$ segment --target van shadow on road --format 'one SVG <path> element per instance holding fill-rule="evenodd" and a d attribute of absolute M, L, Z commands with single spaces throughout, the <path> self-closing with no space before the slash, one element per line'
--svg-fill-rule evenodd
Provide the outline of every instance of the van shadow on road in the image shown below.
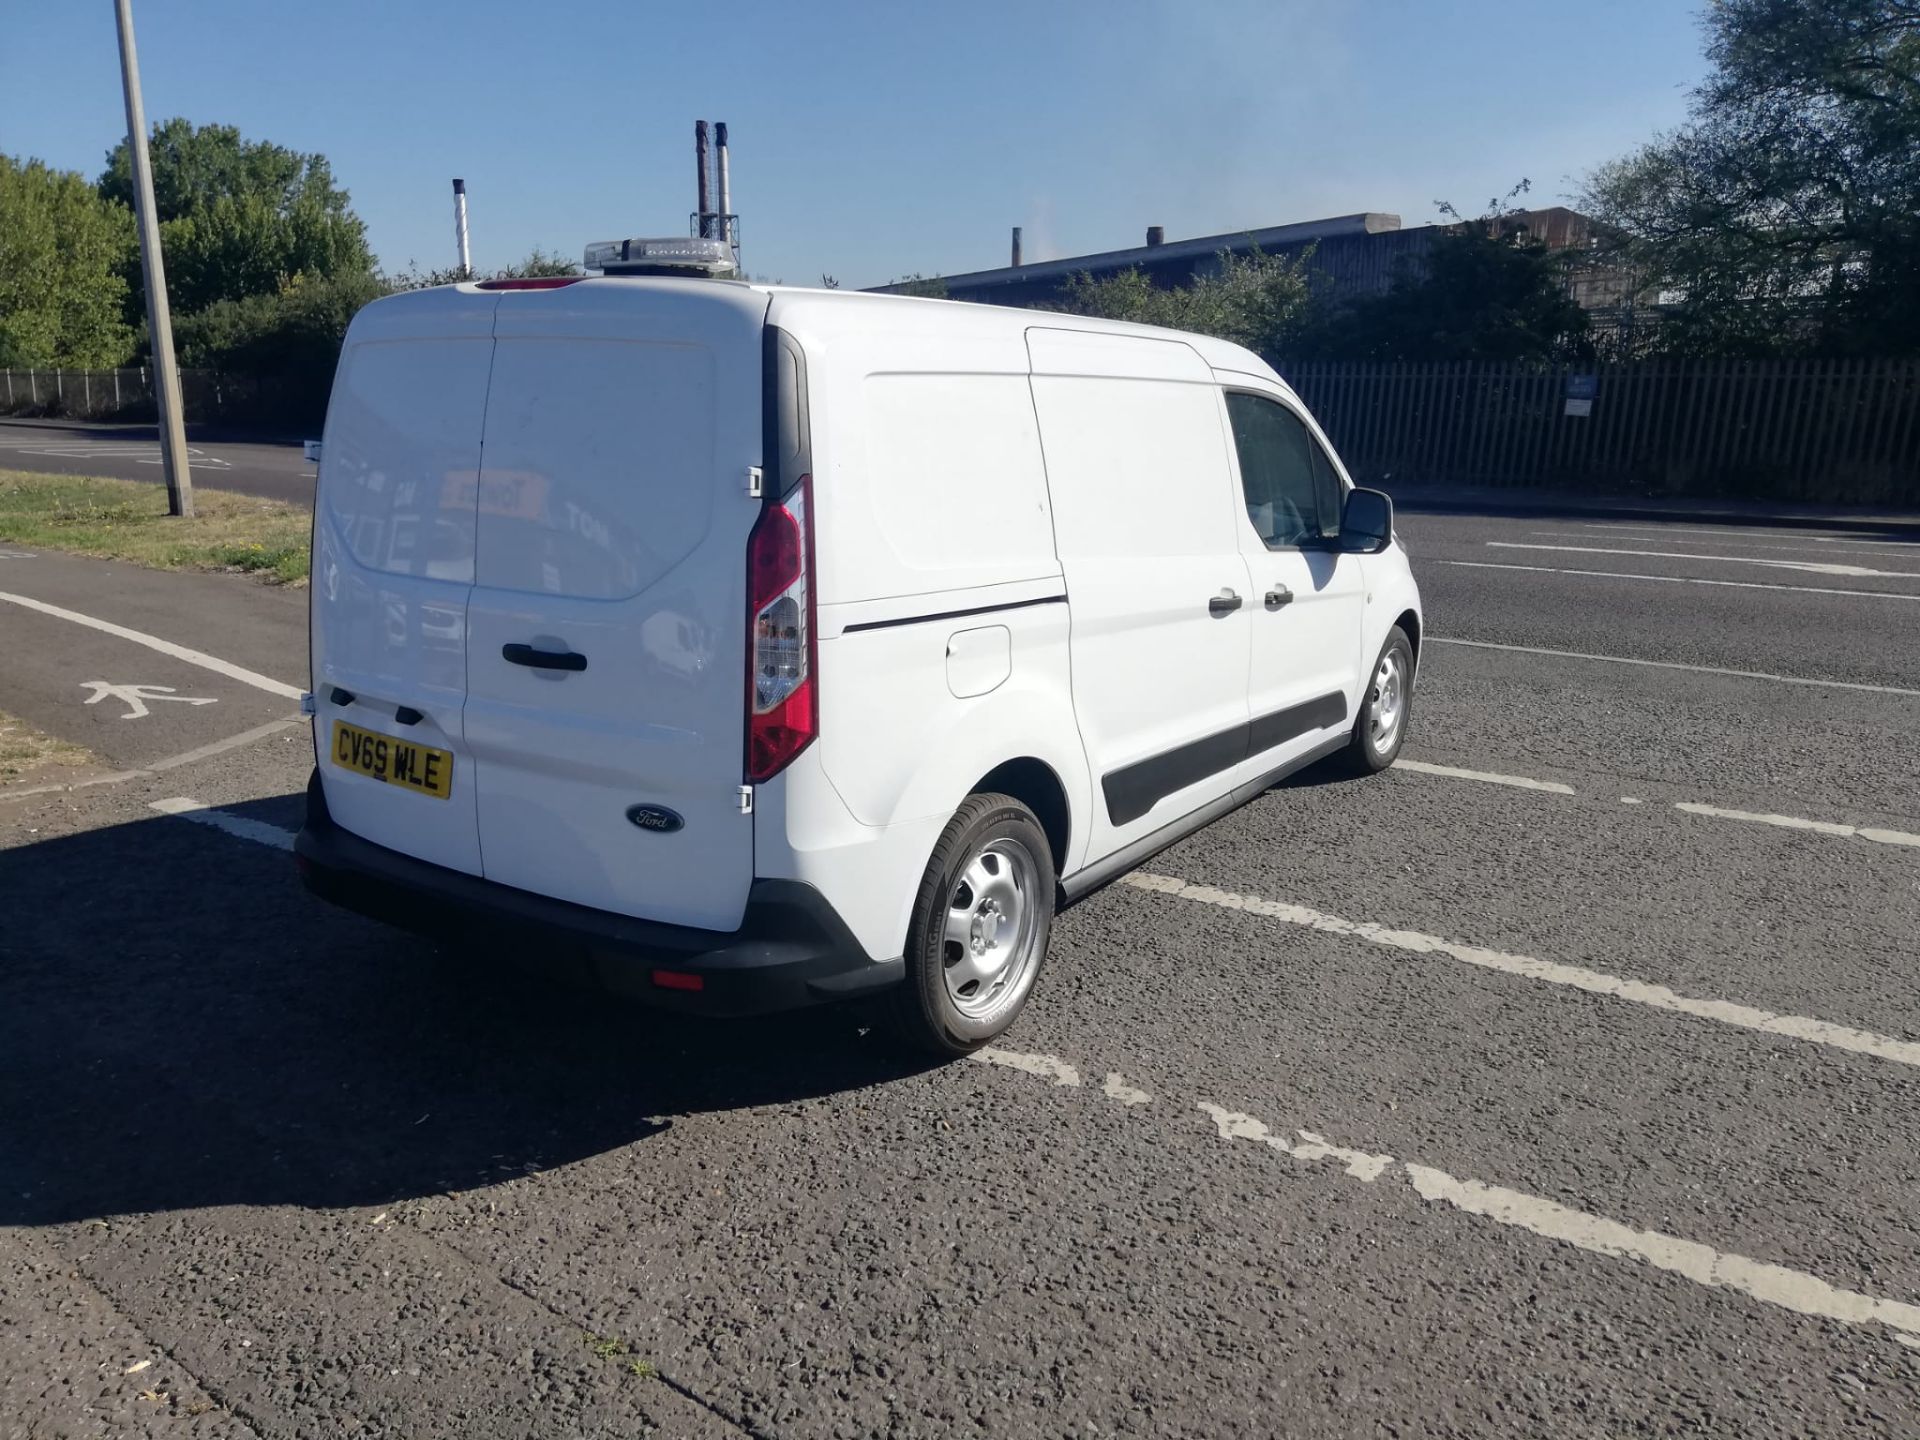
<path fill-rule="evenodd" d="M 642 1141 L 684 1114 L 775 1104 L 885 1083 L 926 1067 L 889 1046 L 862 1011 L 823 1010 L 753 1022 L 695 1022 L 553 983 L 530 956 L 513 963 L 475 962 L 320 904 L 301 889 L 289 856 L 186 823 L 158 817 L 0 852 L 0 1165 L 0 1225 L 48 1223 L 221 1204 L 367 1205 L 484 1186 Z M 278 797 L 229 812 L 284 824 L 292 797 Z"/>

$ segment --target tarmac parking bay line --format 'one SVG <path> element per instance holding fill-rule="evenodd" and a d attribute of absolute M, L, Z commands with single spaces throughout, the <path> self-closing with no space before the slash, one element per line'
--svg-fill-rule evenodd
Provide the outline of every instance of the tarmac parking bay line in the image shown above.
<path fill-rule="evenodd" d="M 1202 1098 L 1193 1107 L 1212 1122 L 1215 1137 L 1226 1144 L 1251 1140 L 1301 1164 L 1327 1164 L 1348 1178 L 1370 1186 L 1391 1179 L 1409 1185 L 1430 1206 L 1445 1206 L 1474 1218 L 1517 1229 L 1597 1255 L 1649 1266 L 1708 1288 L 1724 1289 L 1795 1313 L 1860 1326 L 1884 1326 L 1901 1345 L 1920 1351 L 1920 1305 L 1844 1289 L 1808 1272 L 1725 1251 L 1659 1231 L 1644 1230 L 1543 1197 L 1443 1171 L 1408 1160 L 1346 1147 L 1306 1128 L 1278 1132 L 1259 1119 Z M 975 1053 L 974 1061 L 1050 1080 L 1056 1090 L 1080 1088 L 1079 1069 L 1057 1056 L 990 1049 Z M 1148 1105 L 1153 1099 L 1110 1073 L 1102 1093 L 1131 1109 Z"/>
<path fill-rule="evenodd" d="M 1216 1138 L 1225 1143 L 1255 1141 L 1301 1165 L 1328 1162 L 1345 1177 L 1370 1185 L 1393 1179 L 1410 1186 L 1425 1202 L 1609 1258 L 1637 1263 L 1792 1312 L 1852 1325 L 1883 1327 L 1909 1349 L 1920 1350 L 1920 1305 L 1837 1287 L 1814 1274 L 1652 1230 L 1644 1230 L 1543 1197 L 1390 1156 L 1344 1146 L 1313 1129 L 1275 1130 L 1259 1118 L 1202 1098 L 1193 1107 L 1211 1121 Z M 1348 922 L 1295 907 L 1212 891 L 1166 877 L 1137 872 L 1122 882 L 1173 898 L 1219 904 L 1422 953 L 1435 953 L 1619 998 L 1920 1066 L 1920 1045 L 1795 1017 L 1779 1016 L 1726 1003 L 1690 1000 L 1664 989 L 1564 966 L 1452 944 L 1429 937 Z M 152 809 L 275 849 L 291 848 L 291 831 L 224 813 L 186 796 L 155 802 Z M 1058 1056 L 987 1047 L 970 1058 L 976 1063 L 1015 1072 L 1046 1083 L 1053 1092 L 1085 1090 L 1082 1068 Z M 1110 1070 L 1098 1089 L 1104 1099 L 1143 1116 L 1156 1114 L 1157 1098 Z"/>
<path fill-rule="evenodd" d="M 1432 956 L 1739 1028 L 1920 1067 L 1920 1043 L 1803 1016 L 1787 1015 L 1733 1002 L 1682 995 L 1665 986 L 1367 922 L 1355 922 L 1295 904 L 1221 890 L 1146 871 L 1135 871 L 1115 883 L 1179 900 L 1213 905 L 1337 935 L 1348 936 L 1418 956 Z M 280 827 L 227 813 L 187 796 L 151 802 L 154 811 L 215 828 L 235 837 L 281 850 L 291 850 L 294 834 Z M 993 1051 L 986 1062 L 1031 1072 L 1064 1087 L 1078 1087 L 1081 1076 L 1065 1063 Z"/>
<path fill-rule="evenodd" d="M 1804 586 L 1748 581 L 1569 568 L 1446 559 L 1436 559 L 1425 563 L 1464 568 L 1626 580 L 1631 580 L 1862 598 L 1885 598 L 1920 602 L 1920 593 Z"/>
<path fill-rule="evenodd" d="M 1697 673 L 1808 687 L 1919 697 L 1920 689 L 1780 674 L 1676 662 L 1485 641 L 1454 637 L 1428 636 L 1422 643 L 1463 647 L 1484 650 Z M 1571 573 L 1586 574 L 1599 573 L 1581 571 Z"/>
<path fill-rule="evenodd" d="M 1841 838 L 1857 838 L 1881 844 L 1920 848 L 1920 834 L 1888 828 L 1814 819 L 1772 812 L 1758 812 L 1722 807 L 1695 801 L 1673 801 L 1672 809 L 1691 815 L 1736 822 L 1762 824 Z M 1395 761 L 1392 770 L 1568 796 L 1578 793 L 1572 786 L 1559 782 L 1455 767 L 1402 758 Z M 1645 805 L 1644 797 L 1620 796 L 1621 804 Z"/>
<path fill-rule="evenodd" d="M 1543 551 L 1744 564 L 1838 577 L 1920 579 L 1920 571 L 1886 570 L 1831 561 L 1811 561 L 1592 546 L 1551 545 L 1495 540 L 1483 542 L 1489 548 L 1512 550 Z"/>
<path fill-rule="evenodd" d="M 1920 1067 L 1920 1041 L 1905 1040 L 1802 1016 L 1786 1015 L 1736 1003 L 1681 995 L 1667 987 L 1578 967 L 1451 941 L 1438 936 L 1345 919 L 1299 905 L 1197 885 L 1175 877 L 1138 870 L 1116 883 L 1185 901 L 1213 905 L 1333 934 L 1346 936 L 1418 956 L 1440 958 L 1660 1010 L 1684 1014 L 1725 1025 Z"/>

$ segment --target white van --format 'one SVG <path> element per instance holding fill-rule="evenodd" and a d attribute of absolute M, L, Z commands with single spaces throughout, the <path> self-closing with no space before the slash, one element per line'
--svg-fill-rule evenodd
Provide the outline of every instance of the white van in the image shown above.
<path fill-rule="evenodd" d="M 977 1049 L 1014 1020 L 1041 969 L 1054 912 L 1305 765 L 1341 751 L 1362 771 L 1389 766 L 1404 738 L 1421 638 L 1420 601 L 1384 495 L 1352 488 L 1322 434 L 1284 383 L 1250 351 L 1195 335 L 1006 308 L 709 279 L 608 277 L 467 283 L 380 299 L 353 320 L 331 397 L 316 498 L 311 638 L 317 767 L 296 852 L 310 887 L 330 900 L 410 927 L 579 955 L 660 1002 L 726 1015 L 888 991 L 908 1034 L 945 1054 Z"/>

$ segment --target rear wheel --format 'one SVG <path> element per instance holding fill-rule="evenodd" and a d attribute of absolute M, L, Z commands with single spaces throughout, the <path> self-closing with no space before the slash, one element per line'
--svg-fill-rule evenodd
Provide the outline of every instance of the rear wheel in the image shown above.
<path fill-rule="evenodd" d="M 1367 681 L 1347 752 L 1348 761 L 1357 772 L 1374 773 L 1392 766 L 1404 742 L 1413 688 L 1414 669 L 1412 645 L 1405 632 L 1397 626 L 1390 631 Z"/>
<path fill-rule="evenodd" d="M 1006 1031 L 1021 1010 L 1041 969 L 1050 935 L 1056 878 L 1048 840 L 1038 820 L 1024 804 L 1003 794 L 973 795 L 958 809 L 936 845 L 917 895 L 908 933 L 905 982 L 894 994 L 894 1020 L 903 1039 L 918 1048 L 953 1057 L 970 1053 Z"/>

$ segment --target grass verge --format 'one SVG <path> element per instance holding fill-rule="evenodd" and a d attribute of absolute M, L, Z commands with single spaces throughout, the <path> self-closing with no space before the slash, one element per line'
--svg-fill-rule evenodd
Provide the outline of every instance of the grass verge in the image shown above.
<path fill-rule="evenodd" d="M 44 768 L 81 766 L 92 762 L 91 753 L 82 747 L 42 734 L 13 716 L 0 711 L 0 782 L 12 781 Z"/>
<path fill-rule="evenodd" d="M 91 477 L 57 476 L 0 469 L 0 541 L 132 562 L 156 568 L 249 572 L 274 583 L 299 583 L 308 579 L 311 518 L 306 510 L 283 502 L 206 489 L 195 490 L 196 517 L 186 521 L 166 515 L 166 491 L 161 485 Z"/>

